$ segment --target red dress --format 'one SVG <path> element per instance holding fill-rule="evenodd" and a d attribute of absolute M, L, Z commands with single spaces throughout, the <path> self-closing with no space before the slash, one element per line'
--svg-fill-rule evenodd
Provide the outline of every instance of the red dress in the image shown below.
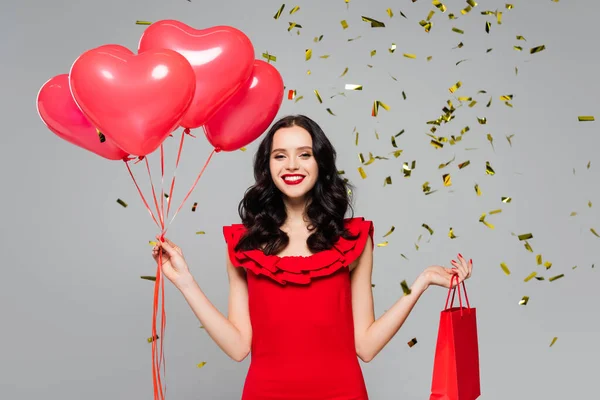
<path fill-rule="evenodd" d="M 368 400 L 367 390 L 356 353 L 352 310 L 349 265 L 359 257 L 365 246 L 368 236 L 373 236 L 373 223 L 362 218 L 345 219 L 348 229 L 354 234 L 361 234 L 357 240 L 351 241 L 340 238 L 333 248 L 307 257 L 266 255 L 260 250 L 234 252 L 234 248 L 245 230 L 241 223 L 223 227 L 229 251 L 229 256 L 234 266 L 246 268 L 249 300 L 249 310 L 252 328 L 251 361 L 241 400 Z"/>

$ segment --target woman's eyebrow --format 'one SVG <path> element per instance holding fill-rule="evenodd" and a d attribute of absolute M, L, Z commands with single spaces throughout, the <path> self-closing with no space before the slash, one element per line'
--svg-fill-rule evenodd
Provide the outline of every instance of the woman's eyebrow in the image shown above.
<path fill-rule="evenodd" d="M 303 146 L 296 148 L 296 150 L 312 150 L 312 147 L 310 146 Z M 287 150 L 286 149 L 278 148 L 271 151 L 273 152 L 270 153 L 281 152 L 287 152 Z"/>

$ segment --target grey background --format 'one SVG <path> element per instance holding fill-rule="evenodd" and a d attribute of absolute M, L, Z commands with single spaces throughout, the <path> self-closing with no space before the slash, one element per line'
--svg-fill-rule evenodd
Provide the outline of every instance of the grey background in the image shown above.
<path fill-rule="evenodd" d="M 463 17 L 464 1 L 446 1 L 449 10 L 443 15 L 430 2 L 354 0 L 288 2 L 280 20 L 272 19 L 283 0 L 160 1 L 156 0 L 53 1 L 27 0 L 0 5 L 1 163 L 4 178 L 2 193 L 2 276 L 0 280 L 0 397 L 7 399 L 148 399 L 152 396 L 150 344 L 153 284 L 138 277 L 155 273 L 148 242 L 157 233 L 122 163 L 110 162 L 64 142 L 47 130 L 35 112 L 35 96 L 44 81 L 67 71 L 79 53 L 102 44 L 118 43 L 135 50 L 144 27 L 134 25 L 136 20 L 176 19 L 198 28 L 227 24 L 245 31 L 255 45 L 257 58 L 266 50 L 275 55 L 286 86 L 305 98 L 296 103 L 285 99 L 280 114 L 305 113 L 320 122 L 339 152 L 339 167 L 357 187 L 356 213 L 375 221 L 377 243 L 389 239 L 389 246 L 375 248 L 373 281 L 377 317 L 401 296 L 400 280 L 410 282 L 429 264 L 448 265 L 457 252 L 474 259 L 474 274 L 468 285 L 471 302 L 478 310 L 482 399 L 585 399 L 597 395 L 598 323 L 599 238 L 590 233 L 592 226 L 600 233 L 597 122 L 578 123 L 577 115 L 599 115 L 595 15 L 593 1 L 512 1 L 515 9 L 505 10 L 505 1 L 484 1 Z M 251 181 L 252 144 L 247 151 L 217 155 L 167 235 L 182 247 L 199 285 L 222 312 L 227 311 L 227 282 L 221 226 L 239 221 L 235 207 Z M 239 364 L 229 360 L 207 336 L 177 290 L 168 283 L 166 349 L 168 399 L 237 399 L 240 394 L 250 358 Z M 424 294 L 400 332 L 371 363 L 362 365 L 372 399 L 428 399 L 439 314 L 446 292 L 434 287 Z M 479 104 L 455 110 L 455 119 L 435 132 L 442 136 L 457 135 L 466 124 L 472 128 L 457 145 L 435 150 L 429 143 L 427 121 L 436 119 L 449 98 L 458 107 L 456 96 L 472 96 Z M 198 139 L 186 141 L 173 202 L 178 205 L 211 149 L 198 129 Z M 360 179 L 358 154 L 390 155 L 390 136 L 406 129 L 396 143 L 405 151 L 399 159 L 379 160 L 365 168 L 368 178 Z M 373 119 L 370 114 L 373 100 L 381 100 L 392 108 Z M 503 212 L 486 218 L 497 227 L 492 231 L 478 221 L 481 213 L 500 208 Z M 427 34 L 417 23 L 435 8 L 432 31 Z M 348 83 L 364 85 L 364 90 L 330 98 Z M 167 141 L 168 171 L 172 171 L 176 140 Z M 402 177 L 402 163 L 418 160 L 411 178 Z M 514 235 L 532 232 L 531 254 Z M 148 186 L 142 163 L 133 169 L 147 194 Z M 387 27 L 373 30 L 361 15 L 385 21 Z M 502 26 L 481 11 L 503 10 Z M 553 263 L 549 271 L 535 263 L 536 253 Z M 286 31 L 290 20 L 302 24 L 301 35 Z M 424 197 L 420 186 L 427 180 L 437 192 Z M 513 109 L 503 105 L 498 96 L 513 94 Z M 547 280 L 522 282 L 534 270 Z M 441 174 L 451 173 L 453 186 L 443 187 Z M 531 55 L 528 48 L 544 44 L 547 50 Z M 452 96 L 447 89 L 460 80 L 463 86 Z M 490 161 L 496 176 L 485 175 L 485 161 Z M 513 273 L 506 277 L 499 265 L 505 261 Z M 313 58 L 306 63 L 303 51 L 313 48 Z M 319 89 L 325 104 L 319 104 L 312 90 Z M 456 161 L 441 171 L 437 167 L 456 156 Z M 472 164 L 460 171 L 456 164 L 467 159 Z M 478 182 L 484 195 L 477 197 L 472 186 Z M 525 307 L 517 304 L 525 294 L 531 298 Z M 354 126 L 360 133 L 359 146 L 354 145 Z M 562 273 L 566 276 L 551 283 L 546 278 Z M 381 238 L 393 224 L 397 230 L 387 238 Z M 435 230 L 432 237 L 421 225 L 425 222 Z M 448 228 L 453 227 L 458 239 L 448 239 Z M 487 132 L 494 136 L 494 151 L 486 139 Z M 401 53 L 417 53 L 416 61 L 403 57 Z M 406 343 L 415 336 L 419 343 L 410 349 Z M 453 25 L 466 31 L 463 36 L 451 31 Z M 513 197 L 512 204 L 502 204 L 501 196 Z M 393 41 L 399 48 L 391 55 L 387 50 Z M 290 17 L 289 10 L 297 4 L 302 9 Z M 382 186 L 386 176 L 392 176 L 393 185 Z M 129 208 L 118 206 L 117 197 L 127 201 Z M 384 11 L 390 6 L 396 15 L 390 19 Z M 492 21 L 490 34 L 484 30 L 486 20 Z M 487 117 L 487 125 L 479 125 L 477 117 Z M 195 213 L 189 211 L 194 201 L 200 202 Z M 525 47 L 523 53 L 513 50 L 513 44 Z M 514 134 L 512 148 L 504 136 Z M 151 164 L 158 167 L 158 156 L 152 155 Z M 341 29 L 342 18 L 351 26 Z M 311 41 L 323 33 L 321 43 Z M 338 78 L 346 66 L 349 74 Z"/>

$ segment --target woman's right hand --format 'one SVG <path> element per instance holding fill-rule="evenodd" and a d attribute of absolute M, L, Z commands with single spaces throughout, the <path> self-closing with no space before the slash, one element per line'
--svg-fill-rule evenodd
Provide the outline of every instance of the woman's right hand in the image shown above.
<path fill-rule="evenodd" d="M 162 272 L 176 287 L 180 289 L 185 285 L 193 281 L 194 279 L 190 272 L 181 250 L 178 246 L 165 237 L 162 243 L 157 235 L 158 244 L 152 249 L 152 257 L 158 264 L 159 260 L 159 251 L 162 251 Z"/>

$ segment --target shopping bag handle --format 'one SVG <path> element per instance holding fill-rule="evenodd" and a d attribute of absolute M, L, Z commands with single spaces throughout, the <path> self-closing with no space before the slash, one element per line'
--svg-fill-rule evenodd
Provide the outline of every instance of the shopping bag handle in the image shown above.
<path fill-rule="evenodd" d="M 463 308 L 462 301 L 460 286 L 458 283 L 458 278 L 459 280 L 458 274 L 454 274 L 451 279 L 448 293 L 444 310 L 448 310 L 448 302 L 450 298 L 450 294 L 452 291 L 452 299 L 450 303 L 450 308 L 453 307 L 456 290 L 458 289 L 458 293 L 461 315 L 462 317 L 462 312 Z M 463 280 L 462 284 L 468 309 L 471 309 L 468 298 L 464 281 Z M 454 286 L 454 281 L 456 277 L 457 286 Z"/>

